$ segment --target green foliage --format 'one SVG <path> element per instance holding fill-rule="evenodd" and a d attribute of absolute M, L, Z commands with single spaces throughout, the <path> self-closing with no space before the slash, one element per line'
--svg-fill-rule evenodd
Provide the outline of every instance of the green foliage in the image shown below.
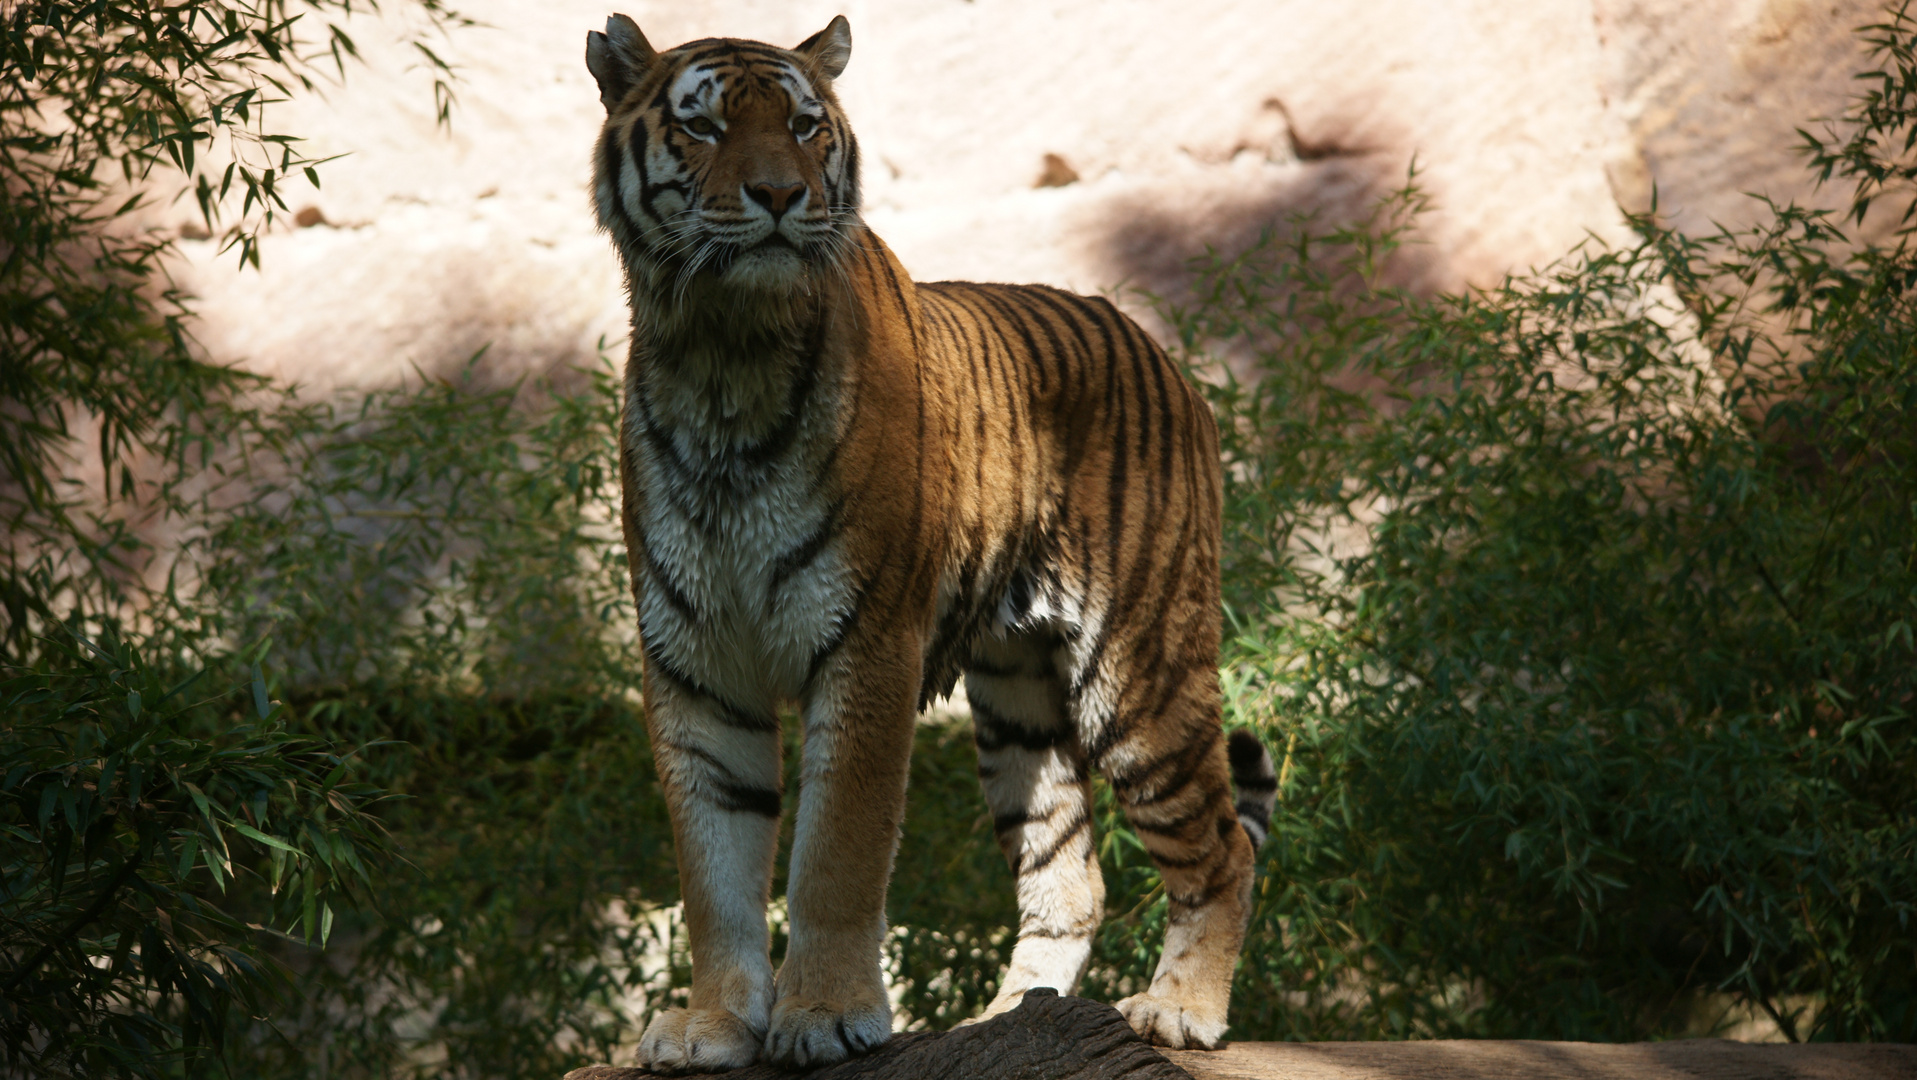
<path fill-rule="evenodd" d="M 1215 403 L 1225 444 L 1237 703 L 1284 753 L 1285 784 L 1235 1002 L 1236 1032 L 1264 1038 L 1451 1036 L 1623 1039 L 1710 1031 L 1731 1004 L 1768 1015 L 1789 1038 L 1917 1038 L 1917 799 L 1912 612 L 1917 609 L 1917 324 L 1909 295 L 1917 254 L 1900 233 L 1889 247 L 1858 247 L 1829 213 L 1778 205 L 1760 229 L 1691 239 L 1641 219 L 1634 247 L 1590 246 L 1554 267 L 1483 292 L 1424 301 L 1378 285 L 1419 204 L 1409 189 L 1356 230 L 1301 229 L 1205 267 L 1196 304 L 1170 314 Z M 1912 199 L 1902 155 L 1913 137 L 1913 23 L 1898 12 L 1872 32 L 1888 66 L 1841 136 L 1812 139 L 1813 167 L 1858 182 L 1850 220 L 1863 221 L 1867 199 Z"/>
<path fill-rule="evenodd" d="M 305 999 L 237 1070 L 279 1076 L 324 1062 L 332 1075 L 455 1074 L 553 1075 L 609 1055 L 648 992 L 665 992 L 676 887 L 664 802 L 653 779 L 637 702 L 636 622 L 613 515 L 617 385 L 603 366 L 570 385 L 487 390 L 472 382 L 437 382 L 323 405 L 287 400 L 244 448 L 246 467 L 204 487 L 202 529 L 186 546 L 196 566 L 195 609 L 209 614 L 208 631 L 243 636 L 272 626 L 280 653 L 299 675 L 295 696 L 315 735 L 345 744 L 380 743 L 362 757 L 361 777 L 404 798 L 384 805 L 383 819 L 411 869 L 382 875 L 374 892 L 378 911 L 342 920 L 340 949 L 294 956 Z"/>
<path fill-rule="evenodd" d="M 425 685 L 499 692 L 560 686 L 583 697 L 630 691 L 638 662 L 624 558 L 612 518 L 619 494 L 613 477 L 616 382 L 604 364 L 597 370 L 573 373 L 580 386 L 486 389 L 476 381 L 472 364 L 460 378 L 317 404 L 289 395 L 223 428 L 182 486 L 195 492 L 175 582 L 191 582 L 175 621 L 197 616 L 202 633 L 248 641 L 270 630 L 303 685 L 373 696 Z M 428 746 L 435 736 L 423 728 L 406 734 Z"/>
<path fill-rule="evenodd" d="M 153 565 L 152 526 L 196 521 L 186 477 L 194 454 L 263 419 L 244 399 L 261 381 L 196 359 L 186 331 L 186 307 L 165 273 L 172 239 L 149 229 L 146 204 L 175 187 L 193 192 L 208 232 L 230 214 L 224 240 L 250 263 L 294 172 L 317 184 L 317 165 L 265 122 L 267 108 L 328 58 L 342 71 L 354 45 L 337 24 L 314 46 L 298 34 L 301 13 L 350 14 L 350 0 L 101 4 L 83 0 L 31 0 L 0 10 L 0 512 L 8 540 L 0 550 L 0 678 L 7 680 L 0 743 L 6 812 L 0 854 L 7 876 L 0 902 L 0 1053 L 9 1071 L 159 1076 L 204 1067 L 228 1042 L 231 1014 L 258 1012 L 280 982 L 255 923 L 263 920 L 324 939 L 337 901 L 382 843 L 359 809 L 372 799 L 328 745 L 295 735 L 259 692 L 258 655 L 252 652 L 255 719 L 196 695 L 199 681 L 226 679 L 240 640 L 199 634 L 207 619 L 167 620 L 194 602 Z M 420 0 L 437 25 L 459 21 L 432 0 Z"/>
<path fill-rule="evenodd" d="M 228 675 L 205 671 L 175 683 L 117 641 L 73 638 L 53 644 L 47 664 L 0 681 L 1 829 L 6 838 L 0 910 L 0 1067 L 27 1074 L 164 1076 L 219 1046 L 231 1016 L 271 1005 L 264 969 L 273 965 L 250 918 L 304 938 L 323 942 L 334 926 L 333 898 L 365 887 L 381 837 L 366 808 L 378 794 L 352 778 L 346 761 L 312 740 L 293 736 L 257 665 L 249 681 L 231 689 L 206 689 Z"/>
<path fill-rule="evenodd" d="M 222 238 L 246 262 L 258 264 L 258 236 L 283 209 L 287 183 L 319 182 L 316 162 L 265 121 L 271 106 L 328 60 L 342 73 L 355 44 L 338 23 L 327 24 L 317 45 L 300 37 L 302 12 L 343 15 L 354 11 L 352 0 L 189 0 L 108 4 L 85 0 L 22 0 L 0 12 L 0 388 L 8 407 L 0 410 L 0 515 L 12 540 L 0 554 L 0 661 L 26 658 L 41 632 L 74 611 L 111 612 L 133 600 L 145 548 L 128 515 L 105 504 L 142 501 L 136 476 L 146 458 L 177 468 L 187 448 L 179 424 L 258 382 L 195 358 L 185 327 L 186 306 L 165 273 L 173 239 L 142 227 L 147 204 L 172 185 L 191 191 L 209 233 L 231 214 Z M 461 21 L 434 0 L 417 0 L 438 24 Z M 90 494 L 75 483 L 87 470 L 100 473 Z"/>

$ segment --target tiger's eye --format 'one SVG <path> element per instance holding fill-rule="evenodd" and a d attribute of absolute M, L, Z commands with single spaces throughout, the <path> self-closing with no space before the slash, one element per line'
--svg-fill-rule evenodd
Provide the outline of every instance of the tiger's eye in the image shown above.
<path fill-rule="evenodd" d="M 800 114 L 792 119 L 790 123 L 791 129 L 797 137 L 804 138 L 813 133 L 819 126 L 818 121 L 810 115 Z"/>
<path fill-rule="evenodd" d="M 711 120 L 703 116 L 694 116 L 686 124 L 687 129 L 697 136 L 709 136 L 717 133 L 718 128 Z"/>

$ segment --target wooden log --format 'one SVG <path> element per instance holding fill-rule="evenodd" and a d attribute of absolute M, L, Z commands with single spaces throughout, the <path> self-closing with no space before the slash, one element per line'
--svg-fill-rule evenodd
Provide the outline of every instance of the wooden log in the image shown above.
<path fill-rule="evenodd" d="M 797 1073 L 760 1064 L 726 1074 L 728 1080 L 853 1080 L 1373 1080 L 1824 1080 L 1917 1080 L 1917 1044 L 1747 1044 L 1715 1039 L 1619 1044 L 1482 1040 L 1443 1040 L 1404 1042 L 1294 1043 L 1237 1042 L 1217 1051 L 1159 1051 L 1141 1041 L 1113 1007 L 1082 998 L 1059 996 L 1052 990 L 1032 990 L 1018 1008 L 991 1021 L 940 1033 L 903 1033 L 869 1055 L 829 1067 Z M 636 1068 L 593 1066 L 568 1072 L 564 1080 L 645 1080 L 658 1074 Z"/>
<path fill-rule="evenodd" d="M 986 1022 L 939 1033 L 910 1033 L 897 1036 L 870 1054 L 833 1066 L 796 1073 L 761 1064 L 724 1074 L 730 1080 L 772 1080 L 799 1075 L 811 1080 L 1128 1080 L 1192 1080 L 1188 1074 L 1140 1039 L 1112 1006 L 1077 997 L 1061 997 L 1050 989 L 1029 990 L 1019 1008 Z M 643 1069 L 593 1065 L 567 1073 L 565 1080 L 638 1080 L 658 1075 Z"/>
<path fill-rule="evenodd" d="M 1215 1052 L 1168 1051 L 1165 1055 L 1199 1080 L 1513 1080 L 1520 1077 L 1547 1080 L 1917 1080 L 1917 1044 L 1747 1044 L 1718 1039 L 1692 1039 L 1653 1043 L 1604 1044 L 1571 1042 L 1442 1040 L 1410 1042 L 1293 1043 L 1235 1043 Z"/>

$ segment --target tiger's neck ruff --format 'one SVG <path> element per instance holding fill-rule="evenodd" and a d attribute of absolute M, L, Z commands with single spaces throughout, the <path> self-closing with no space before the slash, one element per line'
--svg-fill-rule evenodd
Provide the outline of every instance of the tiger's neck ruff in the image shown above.
<path fill-rule="evenodd" d="M 1212 416 L 1161 349 L 1109 303 L 1042 287 L 914 282 L 859 218 L 858 149 L 831 87 L 850 57 L 850 31 L 842 17 L 792 51 L 741 40 L 703 40 L 658 54 L 625 16 L 614 16 L 586 50 L 608 114 L 594 160 L 596 208 L 624 263 L 633 316 L 620 443 L 624 527 L 645 659 L 646 728 L 671 815 L 694 969 L 689 1008 L 664 1010 L 641 1037 L 641 1063 L 668 1072 L 832 1063 L 889 1039 L 892 1014 L 881 972 L 886 888 L 900 831 L 915 712 L 965 677 L 993 829 L 1018 881 L 1020 935 L 986 1017 L 1011 1009 L 1036 986 L 1070 992 L 1086 970 L 1104 899 L 1091 829 L 1093 770 L 1104 774 L 1162 874 L 1170 906 L 1164 952 L 1150 988 L 1118 1004 L 1138 1032 L 1162 1045 L 1213 1047 L 1224 1032 L 1231 974 L 1249 911 L 1252 857 L 1276 789 L 1267 753 L 1242 732 L 1225 752 L 1217 679 L 1220 482 Z M 765 918 L 783 803 L 779 709 L 797 702 L 805 734 L 788 891 L 789 947 L 775 976 Z"/>

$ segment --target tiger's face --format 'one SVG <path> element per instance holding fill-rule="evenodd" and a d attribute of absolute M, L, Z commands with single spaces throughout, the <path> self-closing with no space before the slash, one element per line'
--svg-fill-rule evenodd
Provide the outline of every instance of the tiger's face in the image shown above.
<path fill-rule="evenodd" d="M 857 148 L 831 86 L 850 56 L 850 28 L 842 16 L 791 51 L 731 38 L 696 41 L 662 53 L 654 52 L 629 18 L 615 14 L 603 34 L 589 34 L 587 60 L 608 113 L 597 153 L 595 195 L 599 219 L 615 238 L 636 280 L 681 297 L 693 283 L 712 280 L 730 289 L 780 293 L 805 287 L 811 276 L 832 266 L 844 253 L 859 210 Z"/>

